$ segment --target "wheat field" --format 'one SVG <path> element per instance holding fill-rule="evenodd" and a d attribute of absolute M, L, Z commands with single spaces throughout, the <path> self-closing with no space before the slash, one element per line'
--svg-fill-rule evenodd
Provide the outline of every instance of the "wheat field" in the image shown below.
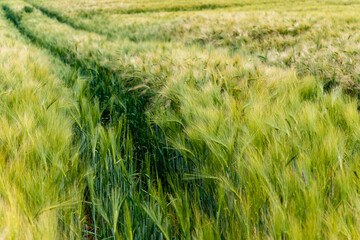
<path fill-rule="evenodd" d="M 360 239 L 360 233 L 360 20 L 360 0 L 203 0 L 199 1 L 149 0 L 0 0 L 0 239 L 154 239 Z"/>

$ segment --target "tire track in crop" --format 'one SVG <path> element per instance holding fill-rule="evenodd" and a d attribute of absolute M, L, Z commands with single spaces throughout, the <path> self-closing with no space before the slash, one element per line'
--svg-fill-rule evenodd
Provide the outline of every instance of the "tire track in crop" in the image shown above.
<path fill-rule="evenodd" d="M 21 17 L 6 5 L 1 5 L 6 17 L 17 29 L 20 33 L 31 41 L 37 48 L 49 50 L 52 55 L 71 67 L 89 80 L 86 97 L 89 104 L 94 104 L 98 98 L 101 110 L 100 123 L 105 129 L 113 127 L 112 122 L 116 128 L 116 123 L 122 122 L 125 136 L 129 134 L 133 137 L 123 144 L 131 145 L 132 149 L 132 153 L 123 153 L 130 155 L 140 180 L 145 177 L 139 175 L 143 172 L 146 172 L 147 165 L 151 167 L 151 170 L 156 178 L 162 179 L 162 182 L 167 182 L 167 173 L 178 174 L 169 164 L 169 159 L 183 161 L 182 156 L 175 150 L 170 149 L 165 142 L 165 134 L 155 125 L 150 123 L 145 113 L 151 95 L 142 95 L 135 90 L 129 91 L 131 81 L 137 82 L 138 78 L 147 78 L 146 73 L 137 72 L 135 69 L 130 69 L 132 74 L 127 73 L 128 79 L 124 79 L 121 69 L 115 70 L 102 66 L 95 61 L 85 62 L 78 58 L 76 53 L 64 47 L 53 45 L 22 26 L 21 21 Z M 82 147 L 80 154 L 86 164 L 97 166 L 92 162 L 107 157 L 98 151 L 93 152 L 91 144 L 91 127 L 85 126 L 85 130 L 77 124 L 74 130 L 77 140 L 78 138 Z M 94 206 L 85 204 L 84 209 L 89 220 L 93 219 L 97 219 L 94 214 L 95 210 L 91 210 Z M 109 109 L 110 102 L 113 95 L 120 97 L 123 101 L 120 105 Z M 88 190 L 84 198 L 89 203 L 90 194 Z M 98 173 L 95 166 L 96 179 L 102 172 Z M 108 201 L 108 195 L 100 195 L 107 201 Z M 92 222 L 86 222 L 93 226 L 96 220 Z M 79 111 L 86 115 L 92 113 Z M 155 161 L 150 164 L 147 163 L 150 161 Z M 136 201 L 132 200 L 136 206 Z M 119 139 L 123 136 L 117 136 Z M 124 121 L 121 120 L 126 116 Z M 124 85 L 121 81 L 125 81 Z M 125 185 L 127 181 L 123 181 Z"/>
<path fill-rule="evenodd" d="M 235 7 L 242 7 L 248 5 L 244 3 L 233 3 L 231 4 L 203 4 L 192 6 L 180 6 L 168 7 L 156 8 L 142 9 L 138 8 L 128 9 L 105 9 L 107 10 L 101 9 L 91 10 L 84 12 L 80 12 L 79 15 L 83 17 L 87 17 L 96 14 L 102 13 L 104 12 L 114 14 L 137 14 L 142 13 L 173 12 L 184 11 L 182 12 L 193 11 L 199 11 L 206 10 L 219 9 Z M 32 2 L 26 1 L 34 7 L 38 9 L 50 17 L 55 18 L 65 23 L 69 21 L 65 16 L 61 15 L 61 13 L 55 11 L 39 5 Z M 74 25 L 75 29 L 79 27 L 76 23 L 72 22 L 70 24 Z M 268 4 L 273 2 L 267 2 Z"/>
<path fill-rule="evenodd" d="M 179 12 L 186 12 L 199 11 L 208 10 L 223 9 L 235 7 L 255 6 L 260 5 L 267 5 L 271 4 L 278 3 L 278 1 L 263 1 L 259 2 L 244 2 L 230 3 L 226 4 L 226 3 L 221 4 L 215 3 L 205 3 L 197 5 L 185 6 L 181 6 L 181 5 L 169 7 L 149 8 L 146 9 L 142 8 L 137 8 L 123 9 L 119 8 L 109 9 L 96 9 L 89 11 L 84 12 L 80 12 L 79 16 L 88 17 L 94 14 L 98 14 L 104 12 L 114 14 L 135 14 L 146 13 Z"/>
<path fill-rule="evenodd" d="M 54 45 L 48 43 L 21 25 L 21 18 L 6 5 L 1 5 L 8 20 L 12 22 L 22 35 L 26 36 L 30 41 L 38 47 L 49 50 L 51 54 L 58 58 L 66 64 L 77 70 L 85 77 L 92 80 L 89 82 L 90 90 L 93 94 L 92 97 L 97 97 L 100 103 L 100 107 L 104 108 L 101 118 L 103 124 L 108 125 L 110 121 L 113 121 L 125 115 L 127 120 L 136 150 L 135 156 L 139 161 L 143 161 L 150 152 L 154 156 L 161 155 L 165 163 L 169 155 L 173 156 L 173 152 L 169 150 L 168 146 L 163 146 L 159 147 L 159 137 L 162 138 L 165 136 L 154 136 L 153 132 L 158 130 L 151 128 L 145 112 L 153 93 L 141 94 L 141 89 L 137 90 L 129 90 L 140 83 L 141 79 L 145 79 L 151 77 L 157 77 L 142 72 L 135 69 L 113 69 L 99 64 L 98 62 L 89 60 L 86 62 L 78 58 L 77 54 L 68 48 L 64 48 Z M 122 97 L 125 107 L 122 103 L 114 107 L 114 109 L 107 109 L 109 102 L 114 95 Z M 161 164 L 161 168 L 166 167 Z M 165 148 L 168 150 L 159 150 Z"/>
<path fill-rule="evenodd" d="M 188 7 L 182 6 L 166 8 L 144 9 L 130 9 L 124 10 L 126 9 L 102 10 L 104 9 L 93 10 L 85 12 L 82 12 L 78 15 L 81 17 L 88 17 L 95 14 L 100 14 L 105 11 L 112 14 L 130 14 L 166 12 L 191 11 L 198 11 L 216 9 L 220 9 L 234 7 L 241 7 L 247 4 L 241 3 L 235 4 L 203 4 L 201 5 Z M 70 18 L 59 12 L 45 7 L 37 4 L 30 1 L 24 1 L 40 11 L 49 18 L 56 19 L 57 21 L 67 25 L 77 30 L 81 30 L 98 34 L 108 37 L 112 37 L 113 34 L 102 31 L 94 29 L 86 25 L 78 24 L 74 19 Z"/>
<path fill-rule="evenodd" d="M 132 14 L 147 13 L 168 12 L 177 12 L 181 11 L 183 12 L 200 11 L 207 10 L 220 9 L 234 7 L 242 7 L 247 5 L 244 3 L 235 3 L 231 4 L 203 4 L 192 6 L 183 6 L 167 7 L 159 8 L 141 9 L 137 8 L 131 9 L 116 9 L 108 10 L 110 9 L 103 10 L 105 9 L 100 9 L 89 11 L 83 14 L 86 16 L 88 14 L 90 15 L 95 13 L 101 13 L 106 11 L 107 13 L 120 14 Z"/>
<path fill-rule="evenodd" d="M 59 22 L 67 25 L 73 28 L 73 29 L 80 30 L 92 33 L 94 33 L 106 36 L 110 35 L 111 34 L 107 34 L 101 31 L 98 31 L 94 29 L 88 27 L 84 25 L 80 25 L 75 22 L 72 18 L 67 17 L 60 13 L 56 11 L 53 11 L 49 9 L 39 5 L 31 2 L 25 1 L 26 2 L 32 6 L 37 9 L 45 15 L 50 18 L 56 19 Z"/>
<path fill-rule="evenodd" d="M 188 7 L 176 7 L 168 8 L 146 9 L 132 9 L 125 10 L 123 9 L 107 10 L 105 11 L 114 14 L 130 14 L 147 13 L 166 12 L 189 11 L 199 11 L 211 9 L 217 9 L 233 7 L 240 7 L 246 5 L 242 3 L 240 4 L 227 4 L 223 5 L 217 4 L 205 4 L 196 6 Z M 106 33 L 102 31 L 99 31 L 85 25 L 81 25 L 77 23 L 71 18 L 66 16 L 59 12 L 54 10 L 50 10 L 50 9 L 37 4 L 30 1 L 24 1 L 26 2 L 43 13 L 45 15 L 71 27 L 77 30 L 81 30 L 98 34 L 110 37 L 111 35 L 110 33 Z M 103 12 L 103 9 L 93 10 L 85 13 L 81 13 L 80 16 L 85 17 L 89 15 L 98 14 Z"/>
<path fill-rule="evenodd" d="M 105 66 L 101 65 L 95 61 L 88 60 L 87 63 L 78 58 L 76 53 L 69 49 L 50 44 L 38 37 L 30 31 L 29 31 L 20 24 L 21 20 L 21 17 L 15 13 L 7 6 L 3 5 L 2 7 L 5 12 L 7 19 L 11 21 L 19 31 L 23 35 L 27 37 L 35 45 L 40 48 L 44 48 L 50 51 L 52 55 L 59 58 L 63 62 L 80 71 L 83 76 L 93 78 L 91 79 L 99 81 L 101 80 L 108 81 L 113 84 L 119 83 L 134 84 L 138 81 L 129 81 L 133 79 L 130 79 L 125 82 L 121 79 L 123 81 L 113 81 L 116 79 L 120 79 L 121 69 L 115 70 Z M 118 87 L 123 87 L 125 91 L 133 86 L 130 85 L 120 86 L 111 85 L 107 87 L 120 88 Z M 97 96 L 102 100 L 111 96 Z M 89 85 L 96 85 L 94 81 Z M 106 89 L 100 89 L 105 92 L 106 92 Z M 136 76 L 140 73 L 136 72 Z M 142 76 L 140 77 L 146 78 L 146 76 Z M 97 91 L 99 89 L 91 89 Z M 135 71 L 133 68 L 132 71 Z"/>
<path fill-rule="evenodd" d="M 27 29 L 20 24 L 21 19 L 8 6 L 4 5 L 2 7 L 6 14 L 6 17 L 12 22 L 22 35 L 26 37 L 34 44 L 38 47 L 49 50 L 51 54 L 58 58 L 66 64 L 79 71 L 81 75 L 91 80 L 89 84 L 94 97 L 99 98 L 101 105 L 106 106 L 110 104 L 106 101 L 109 101 L 113 95 L 119 95 L 123 98 L 125 105 L 118 105 L 115 113 L 105 109 L 102 116 L 103 124 L 107 124 L 112 119 L 116 119 L 125 113 L 136 150 L 136 159 L 141 161 L 148 157 L 148 154 L 162 158 L 155 161 L 160 165 L 155 166 L 162 170 L 154 169 L 160 177 L 165 177 L 167 159 L 174 159 L 179 157 L 179 152 L 172 150 L 164 139 L 165 137 L 161 129 L 153 123 L 148 121 L 146 114 L 147 107 L 154 93 L 149 91 L 143 94 L 141 89 L 132 89 L 136 86 L 143 80 L 149 78 L 153 78 L 157 79 L 161 77 L 152 74 L 146 73 L 129 66 L 114 69 L 110 67 L 103 66 L 97 62 L 90 59 L 85 62 L 81 59 L 79 59 L 77 53 L 69 49 L 50 44 Z"/>
<path fill-rule="evenodd" d="M 54 19 L 61 23 L 65 24 L 76 30 L 80 30 L 101 35 L 107 37 L 108 39 L 112 39 L 116 36 L 112 33 L 114 32 L 109 32 L 98 29 L 85 24 L 78 23 L 74 18 L 68 17 L 60 12 L 45 7 L 28 0 L 23 0 L 46 16 L 50 18 Z M 201 37 L 195 38 L 186 43 L 188 45 L 205 45 L 210 44 L 216 48 L 219 47 L 229 47 L 233 49 L 237 49 L 241 48 L 238 41 L 234 42 L 211 44 L 212 42 L 216 42 L 216 37 L 213 33 L 214 36 L 209 36 L 209 39 L 204 39 Z M 193 6 L 189 11 L 192 9 L 194 10 L 198 9 L 199 11 L 204 10 L 209 8 L 213 9 L 230 7 L 238 5 L 245 5 L 244 3 L 238 4 L 233 4 L 226 5 L 216 4 L 207 4 L 207 7 L 203 8 L 200 6 Z M 271 37 L 276 34 L 276 31 L 270 32 L 266 32 L 258 34 L 256 32 L 250 33 L 250 41 L 257 40 L 261 41 L 262 38 L 267 38 Z M 174 8 L 152 9 L 142 9 L 124 10 L 125 12 L 134 10 L 142 12 L 149 12 L 174 11 L 182 11 L 183 7 L 174 7 Z M 138 43 L 144 41 L 155 41 L 154 37 L 149 38 L 145 35 L 139 39 L 131 37 L 126 37 L 129 41 Z M 274 3 L 272 2 L 267 2 L 252 4 L 250 5 L 261 5 Z M 294 34 L 290 32 L 286 33 L 278 33 L 281 35 L 289 35 Z M 310 28 L 298 33 L 303 34 L 307 32 Z M 178 40 L 180 41 L 184 39 L 182 39 L 172 39 L 176 41 Z M 216 33 L 221 36 L 222 32 Z M 222 36 L 221 39 L 225 39 Z M 164 39 L 159 41 L 165 41 Z"/>
<path fill-rule="evenodd" d="M 128 9 L 99 9 L 81 12 L 79 14 L 80 17 L 87 17 L 91 16 L 95 14 L 100 14 L 104 12 L 112 14 L 129 14 L 150 13 L 173 12 L 185 12 L 198 11 L 209 10 L 222 9 L 234 7 L 243 7 L 250 4 L 244 3 L 233 3 L 229 4 L 203 4 L 192 6 L 182 6 L 168 7 L 158 8 L 142 9 L 138 8 Z M 23 0 L 26 2 L 43 13 L 43 14 L 60 22 L 68 25 L 73 28 L 77 30 L 81 30 L 95 33 L 109 37 L 112 37 L 111 33 L 103 32 L 104 31 L 94 29 L 86 25 L 79 24 L 72 18 L 66 16 L 60 12 L 48 8 L 40 5 L 28 0 Z M 265 5 L 276 3 L 276 1 L 267 1 L 265 2 L 259 2 L 250 5 Z"/>

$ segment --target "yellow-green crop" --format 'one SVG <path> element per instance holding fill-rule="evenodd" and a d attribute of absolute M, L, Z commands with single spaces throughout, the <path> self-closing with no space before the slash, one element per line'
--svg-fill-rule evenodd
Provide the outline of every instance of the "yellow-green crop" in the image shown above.
<path fill-rule="evenodd" d="M 360 235 L 360 179 L 359 50 L 359 1 L 265 0 L 261 1 L 239 0 L 217 1 L 109 0 L 32 0 L 16 1 L 2 0 L 0 19 L 0 239 L 297 239 L 358 239 Z"/>

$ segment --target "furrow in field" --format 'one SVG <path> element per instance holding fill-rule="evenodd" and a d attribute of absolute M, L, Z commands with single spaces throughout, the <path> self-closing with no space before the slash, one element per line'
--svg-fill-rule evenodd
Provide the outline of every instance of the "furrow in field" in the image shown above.
<path fill-rule="evenodd" d="M 138 184 L 141 186 L 142 172 L 154 171 L 157 178 L 166 179 L 165 175 L 168 167 L 164 165 L 166 159 L 174 159 L 181 157 L 174 151 L 166 148 L 161 131 L 156 126 L 152 126 L 145 114 L 145 110 L 149 96 L 146 92 L 140 93 L 142 86 L 132 90 L 127 89 L 135 86 L 151 76 L 135 70 L 132 66 L 112 65 L 108 54 L 97 52 L 99 43 L 112 47 L 112 43 L 107 43 L 102 36 L 81 31 L 77 31 L 66 25 L 59 23 L 44 16 L 39 12 L 33 14 L 32 18 L 24 18 L 28 13 L 21 13 L 24 6 L 18 4 L 12 9 L 4 4 L 3 8 L 8 19 L 13 22 L 20 32 L 26 36 L 37 46 L 50 50 L 52 54 L 71 66 L 78 72 L 85 77 L 88 82 L 81 89 L 78 97 L 79 105 L 77 110 L 79 116 L 75 118 L 77 125 L 77 139 L 82 146 L 81 157 L 89 166 L 94 176 L 89 178 L 85 201 L 93 201 L 93 205 L 84 207 L 89 220 L 87 224 L 91 225 L 92 236 L 101 238 L 111 236 L 118 237 L 127 235 L 125 227 L 119 224 L 119 233 L 103 227 L 106 216 L 102 216 L 103 212 L 111 212 L 110 202 L 113 197 L 114 191 L 124 196 L 129 204 L 129 208 L 122 211 L 130 211 L 135 216 L 141 216 L 142 221 L 136 221 L 136 226 L 142 226 L 149 220 L 140 203 L 145 203 L 149 197 L 145 192 L 135 190 Z M 37 16 L 45 27 L 54 31 L 41 31 L 28 28 L 27 21 L 33 23 Z M 148 238 L 157 236 L 159 232 L 153 231 L 142 237 Z M 83 45 L 72 44 L 71 40 L 75 41 L 80 37 Z M 105 206 L 98 207 L 98 201 L 104 202 Z M 73 32 L 73 39 L 69 39 L 68 32 Z M 153 228 L 155 224 L 150 224 L 144 229 Z M 156 160 L 156 165 L 149 163 Z M 121 216 L 127 218 L 127 214 Z M 113 186 L 109 190 L 108 186 Z M 145 189 L 150 190 L 149 186 Z"/>
<path fill-rule="evenodd" d="M 118 121 L 125 113 L 127 122 L 131 127 L 132 134 L 137 146 L 138 158 L 144 158 L 145 149 L 150 149 L 148 136 L 145 134 L 151 134 L 138 126 L 148 126 L 145 114 L 145 109 L 152 91 L 147 84 L 155 83 L 158 79 L 156 75 L 138 70 L 132 65 L 125 62 L 117 62 L 116 52 L 110 52 L 118 48 L 117 44 L 112 42 L 107 41 L 105 37 L 95 34 L 77 30 L 46 17 L 40 13 L 18 14 L 6 6 L 4 6 L 8 19 L 12 21 L 22 34 L 28 37 L 31 41 L 39 46 L 49 50 L 67 64 L 79 70 L 81 74 L 91 79 L 89 85 L 92 96 L 99 99 L 100 109 L 102 110 L 101 121 L 105 124 Z M 34 30 L 32 20 L 39 21 Z M 33 14 L 30 18 L 26 16 Z"/>
<path fill-rule="evenodd" d="M 85 24 L 78 24 L 78 21 L 75 20 L 65 16 L 62 14 L 56 11 L 53 11 L 49 9 L 35 3 L 31 2 L 29 2 L 33 7 L 41 11 L 42 13 L 51 18 L 55 18 L 56 20 L 60 22 L 68 25 L 75 29 L 80 30 L 92 32 L 100 34 L 104 34 L 104 32 L 103 31 L 92 28 L 92 27 Z"/>
<path fill-rule="evenodd" d="M 232 3 L 228 4 L 224 3 L 222 4 L 210 3 L 208 3 L 203 4 L 199 4 L 187 6 L 185 5 L 172 6 L 168 7 L 146 8 L 145 9 L 141 8 L 132 8 L 126 9 L 122 8 L 104 9 L 88 10 L 78 14 L 85 18 L 94 14 L 99 14 L 105 11 L 109 13 L 118 14 L 128 14 L 151 13 L 172 12 L 176 12 L 183 11 L 181 12 L 192 11 L 199 11 L 213 9 L 220 9 L 245 6 L 247 4 L 243 3 Z M 52 11 L 46 8 L 42 7 L 42 9 L 55 14 L 58 15 Z M 35 5 L 38 6 L 40 5 Z"/>

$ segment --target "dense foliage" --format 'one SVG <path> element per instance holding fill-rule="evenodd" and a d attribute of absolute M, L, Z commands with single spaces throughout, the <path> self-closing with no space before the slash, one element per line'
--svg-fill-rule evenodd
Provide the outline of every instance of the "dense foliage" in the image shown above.
<path fill-rule="evenodd" d="M 218 1 L 208 0 L 200 2 L 190 1 L 71 0 L 13 1 L 2 0 L 0 18 L 0 153 L 0 238 L 11 239 L 170 239 L 356 239 L 360 237 L 360 168 L 360 116 L 358 110 L 359 79 L 360 75 L 358 34 L 360 2 L 352 1 Z"/>

